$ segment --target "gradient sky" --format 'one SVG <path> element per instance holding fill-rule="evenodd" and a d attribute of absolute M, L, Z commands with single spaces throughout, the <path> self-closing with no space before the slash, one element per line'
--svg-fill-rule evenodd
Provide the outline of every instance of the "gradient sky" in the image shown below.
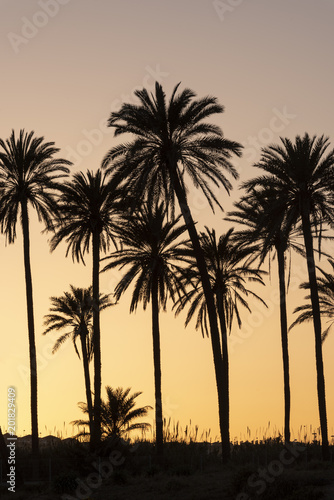
<path fill-rule="evenodd" d="M 225 107 L 225 114 L 213 118 L 228 138 L 242 143 L 245 147 L 243 158 L 235 162 L 242 181 L 253 176 L 252 163 L 260 158 L 260 148 L 279 139 L 279 135 L 293 139 L 298 134 L 324 134 L 334 140 L 332 84 L 334 75 L 332 59 L 334 4 L 331 0 L 252 0 L 245 1 L 168 0 L 0 0 L 1 56 L 0 138 L 7 139 L 13 129 L 23 128 L 56 143 L 63 156 L 74 162 L 72 172 L 98 168 L 105 154 L 116 142 L 105 123 L 111 111 L 119 108 L 121 101 L 134 101 L 133 90 L 142 87 L 152 88 L 155 78 L 162 83 L 168 95 L 177 83 L 195 90 L 199 97 L 214 94 Z M 72 435 L 71 420 L 82 417 L 76 403 L 85 400 L 83 369 L 70 342 L 54 357 L 50 353 L 55 336 L 42 337 L 44 314 L 48 314 L 49 296 L 62 294 L 70 285 L 90 286 L 91 260 L 88 254 L 85 267 L 66 258 L 64 245 L 50 254 L 46 235 L 40 235 L 43 228 L 31 214 L 31 249 L 39 375 L 39 429 L 42 435 L 60 431 Z M 249 426 L 253 437 L 261 437 L 268 424 L 281 430 L 283 425 L 283 382 L 277 295 L 276 261 L 273 263 L 271 280 L 260 294 L 271 306 L 268 311 L 253 304 L 253 315 L 243 314 L 244 326 L 241 334 L 234 328 L 230 341 L 231 438 L 243 436 Z M 217 398 L 210 340 L 201 337 L 192 324 L 184 330 L 184 316 L 174 319 L 171 313 L 161 314 L 162 386 L 165 416 L 185 426 L 190 420 L 202 430 L 211 430 L 212 437 L 218 435 Z M 16 244 L 5 246 L 5 239 L 1 235 L 0 294 L 2 341 L 0 355 L 0 425 L 6 430 L 6 399 L 8 385 L 17 388 L 17 429 L 19 434 L 30 432 L 28 338 L 27 333 L 22 238 L 19 227 Z M 102 385 L 129 387 L 144 394 L 137 401 L 142 404 L 154 404 L 153 365 L 150 311 L 129 315 L 129 293 L 119 304 L 102 314 Z M 292 425 L 296 438 L 301 425 L 319 427 L 317 404 L 313 331 L 311 326 L 303 326 L 290 333 Z M 220 233 L 229 227 L 218 210 L 213 216 L 202 196 L 189 185 L 189 202 L 199 226 L 210 225 Z M 334 434 L 334 334 L 323 344 L 328 408 L 329 435 Z M 307 278 L 305 264 L 293 257 L 288 309 L 290 321 L 294 306 L 302 304 L 303 294 L 297 286 Z M 101 291 L 111 293 L 120 275 L 115 271 L 101 275 Z M 218 195 L 226 211 L 239 196 L 237 181 L 229 198 L 223 191 Z M 330 244 L 326 251 L 334 253 Z"/>

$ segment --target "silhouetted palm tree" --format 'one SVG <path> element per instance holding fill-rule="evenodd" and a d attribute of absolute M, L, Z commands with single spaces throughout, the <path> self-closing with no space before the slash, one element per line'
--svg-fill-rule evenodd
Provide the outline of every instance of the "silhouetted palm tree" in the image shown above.
<path fill-rule="evenodd" d="M 178 93 L 179 84 L 175 87 L 168 104 L 161 85 L 156 81 L 155 94 L 149 94 L 146 89 L 134 92 L 140 101 L 139 105 L 123 104 L 120 111 L 112 113 L 108 124 L 115 128 L 115 135 L 126 133 L 134 134 L 134 139 L 111 149 L 104 160 L 103 165 L 111 175 L 113 183 L 117 186 L 122 185 L 127 193 L 138 199 L 155 200 L 162 196 L 173 213 L 175 196 L 177 200 L 193 246 L 207 303 L 211 334 L 211 339 L 218 394 L 220 429 L 222 434 L 223 376 L 219 332 L 213 295 L 203 253 L 201 249 L 197 232 L 187 199 L 185 177 L 189 177 L 195 187 L 201 189 L 212 208 L 214 204 L 221 205 L 213 191 L 213 187 L 224 187 L 228 192 L 232 186 L 224 174 L 225 171 L 237 179 L 237 173 L 230 161 L 232 154 L 240 155 L 241 145 L 224 138 L 220 128 L 204 121 L 214 114 L 223 112 L 223 108 L 213 96 L 195 100 L 195 94 L 190 88 Z"/>
<path fill-rule="evenodd" d="M 274 194 L 267 189 L 260 190 L 255 190 L 246 197 L 242 197 L 241 200 L 234 204 L 235 210 L 228 213 L 226 220 L 236 222 L 246 228 L 236 232 L 235 237 L 243 247 L 251 247 L 253 260 L 257 259 L 260 267 L 268 255 L 270 264 L 270 255 L 273 250 L 277 257 L 280 298 L 280 316 L 281 338 L 283 365 L 284 391 L 284 437 L 286 442 L 290 442 L 290 410 L 291 406 L 290 387 L 287 312 L 286 303 L 285 254 L 289 248 L 293 248 L 300 253 L 300 245 L 294 243 L 290 240 L 290 236 L 292 229 L 284 217 L 284 212 L 275 210 L 272 200 Z"/>
<path fill-rule="evenodd" d="M 43 222 L 48 229 L 52 228 L 52 218 L 57 211 L 57 206 L 54 195 L 59 188 L 58 179 L 68 173 L 68 168 L 64 166 L 72 164 L 67 160 L 53 158 L 59 149 L 54 147 L 54 142 L 45 142 L 43 137 L 34 137 L 34 132 L 27 133 L 22 129 L 18 138 L 13 130 L 10 138 L 5 141 L 0 138 L 0 216 L 1 232 L 5 234 L 8 242 L 13 243 L 16 238 L 16 227 L 18 215 L 22 226 L 27 309 L 29 345 L 31 397 L 32 454 L 38 456 L 38 419 L 37 390 L 37 366 L 36 355 L 32 281 L 30 259 L 29 204 L 36 210 L 39 220 Z"/>
<path fill-rule="evenodd" d="M 206 232 L 200 233 L 200 239 L 206 262 L 212 288 L 215 298 L 215 305 L 219 320 L 221 339 L 221 354 L 223 362 L 224 372 L 223 382 L 224 386 L 224 393 L 223 422 L 225 439 L 222 443 L 222 453 L 226 460 L 230 454 L 229 423 L 229 367 L 227 335 L 231 330 L 233 320 L 235 317 L 240 328 L 241 320 L 238 307 L 242 306 L 251 311 L 246 298 L 252 296 L 264 303 L 260 297 L 246 287 L 247 282 L 253 282 L 264 284 L 262 280 L 263 271 L 251 268 L 249 259 L 250 249 L 241 247 L 238 242 L 233 241 L 233 229 L 231 229 L 217 239 L 215 230 L 206 228 Z M 196 329 L 201 328 L 203 334 L 209 334 L 207 322 L 208 311 L 200 276 L 193 256 L 193 263 L 190 259 L 189 267 L 181 271 L 184 282 L 183 289 L 189 284 L 193 285 L 182 295 L 176 304 L 176 315 L 185 307 L 190 305 L 186 319 L 186 327 L 196 312 L 197 315 Z"/>
<path fill-rule="evenodd" d="M 99 271 L 100 251 L 107 251 L 113 238 L 115 215 L 116 192 L 112 191 L 106 181 L 106 175 L 98 169 L 96 173 L 89 171 L 85 174 L 81 172 L 74 174 L 73 179 L 63 184 L 59 207 L 61 214 L 61 220 L 56 224 L 55 233 L 50 242 L 52 252 L 62 240 L 66 242 L 67 248 L 66 257 L 71 250 L 73 260 L 82 261 L 85 253 L 92 249 L 92 285 L 93 307 L 93 332 L 94 354 L 94 424 L 91 438 L 93 446 L 97 446 L 100 441 L 100 410 L 101 388 L 101 358 L 99 300 Z"/>
<path fill-rule="evenodd" d="M 55 353 L 63 344 L 67 339 L 71 339 L 76 353 L 80 360 L 80 354 L 77 348 L 76 342 L 79 337 L 81 344 L 82 359 L 84 371 L 85 385 L 90 431 L 92 430 L 93 416 L 91 389 L 90 381 L 89 364 L 93 357 L 94 348 L 93 341 L 93 329 L 92 324 L 93 310 L 92 287 L 86 288 L 80 288 L 70 285 L 70 292 L 64 292 L 63 296 L 50 298 L 52 305 L 50 308 L 51 313 L 45 316 L 44 321 L 46 328 L 43 334 L 55 331 L 66 330 L 56 341 L 53 348 L 52 353 Z M 101 311 L 115 304 L 111 302 L 109 295 L 100 293 L 99 302 L 99 308 Z"/>
<path fill-rule="evenodd" d="M 186 229 L 185 225 L 179 226 L 179 217 L 172 221 L 166 221 L 164 208 L 162 202 L 158 205 L 145 205 L 133 215 L 124 216 L 120 223 L 117 233 L 122 248 L 104 259 L 109 261 L 102 271 L 116 267 L 127 270 L 115 288 L 115 297 L 117 301 L 133 282 L 135 283 L 130 306 L 130 312 L 134 312 L 141 301 L 145 310 L 150 301 L 152 305 L 152 327 L 155 391 L 156 441 L 157 453 L 160 457 L 163 452 L 163 424 L 161 386 L 161 365 L 160 342 L 159 313 L 160 308 L 166 311 L 166 303 L 169 295 L 173 301 L 178 289 L 177 279 L 178 261 L 183 258 L 182 250 L 179 239 Z"/>
<path fill-rule="evenodd" d="M 318 288 L 320 309 L 320 313 L 323 318 L 327 318 L 328 327 L 322 331 L 322 343 L 326 339 L 334 323 L 334 260 L 328 259 L 329 262 L 332 268 L 332 274 L 326 272 L 318 266 L 318 268 L 322 275 L 317 277 Z M 313 313 L 310 294 L 305 297 L 305 300 L 309 301 L 308 303 L 298 307 L 294 311 L 294 313 L 301 313 L 295 321 L 291 324 L 290 329 L 306 321 L 309 321 L 313 319 Z M 300 288 L 308 290 L 310 289 L 310 283 L 301 283 Z"/>
<path fill-rule="evenodd" d="M 281 138 L 283 146 L 273 145 L 263 149 L 262 156 L 259 162 L 255 166 L 264 170 L 267 174 L 248 181 L 243 185 L 250 191 L 260 186 L 265 188 L 269 186 L 276 195 L 271 201 L 283 211 L 287 220 L 292 224 L 296 224 L 301 221 L 305 247 L 310 286 L 314 325 L 317 377 L 318 401 L 322 439 L 322 452 L 324 460 L 329 460 L 329 453 L 325 387 L 321 339 L 321 322 L 319 300 L 316 276 L 313 241 L 312 227 L 317 227 L 319 239 L 321 236 L 323 224 L 333 220 L 334 204 L 334 151 L 327 152 L 329 145 L 329 139 L 322 137 L 311 137 L 306 133 L 303 137 L 297 136 L 294 145 L 288 138 Z"/>
<path fill-rule="evenodd" d="M 106 386 L 107 397 L 106 401 L 101 400 L 101 416 L 102 438 L 106 438 L 110 437 L 119 438 L 134 430 L 147 430 L 151 424 L 144 422 L 134 422 L 139 418 L 146 417 L 149 409 L 153 408 L 148 405 L 143 407 L 135 408 L 135 399 L 143 392 L 137 392 L 130 394 L 131 388 L 124 389 L 120 388 L 114 389 L 110 386 Z M 81 420 L 76 420 L 70 423 L 79 426 L 88 426 L 89 421 Z M 88 409 L 86 403 L 79 403 L 79 407 L 84 413 L 88 414 Z M 88 435 L 85 431 L 78 434 L 78 436 Z"/>

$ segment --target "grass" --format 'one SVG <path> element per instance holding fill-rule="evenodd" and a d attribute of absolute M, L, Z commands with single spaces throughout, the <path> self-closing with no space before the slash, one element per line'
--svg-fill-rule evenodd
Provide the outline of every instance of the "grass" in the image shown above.
<path fill-rule="evenodd" d="M 59 500 L 66 497 L 75 498 L 79 480 L 87 489 L 87 500 L 129 499 L 148 500 L 169 499 L 196 500 L 213 499 L 250 500 L 254 499 L 267 500 L 313 500 L 334 498 L 334 491 L 326 497 L 334 476 L 334 463 L 321 463 L 321 450 L 318 433 L 314 429 L 301 427 L 299 432 L 302 439 L 285 448 L 280 431 L 276 429 L 269 435 L 269 425 L 259 440 L 259 429 L 254 436 L 248 429 L 244 440 L 233 440 L 231 460 L 227 466 L 222 466 L 218 447 L 213 445 L 209 431 L 200 432 L 197 426 L 192 426 L 191 422 L 184 428 L 170 420 L 164 422 L 164 435 L 165 447 L 163 460 L 156 460 L 153 440 L 154 436 L 139 436 L 131 442 L 105 442 L 99 454 L 91 454 L 86 443 L 75 440 L 71 442 L 61 441 L 41 451 L 40 472 L 42 481 L 36 485 L 26 483 L 22 489 L 18 489 L 15 495 L 8 493 L 5 484 L 0 488 L 0 495 L 3 500 L 14 498 L 20 500 Z M 21 470 L 27 482 L 32 474 L 29 451 L 17 448 L 17 468 Z M 332 461 L 334 457 L 334 446 L 332 441 L 331 445 Z"/>

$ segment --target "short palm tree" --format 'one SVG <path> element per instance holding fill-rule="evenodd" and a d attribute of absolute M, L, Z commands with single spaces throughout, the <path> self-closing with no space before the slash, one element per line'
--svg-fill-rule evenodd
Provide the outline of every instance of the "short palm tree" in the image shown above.
<path fill-rule="evenodd" d="M 221 353 L 224 370 L 224 418 L 223 422 L 224 430 L 222 445 L 222 455 L 225 462 L 230 458 L 229 409 L 229 370 L 228 347 L 228 334 L 231 330 L 234 317 L 240 328 L 241 320 L 239 309 L 241 305 L 250 311 L 246 298 L 252 296 L 264 303 L 261 298 L 247 287 L 248 282 L 264 284 L 262 280 L 263 271 L 251 268 L 250 259 L 250 249 L 240 247 L 239 242 L 233 241 L 233 228 L 218 238 L 215 231 L 207 228 L 205 232 L 200 233 L 201 243 L 205 257 L 212 288 L 215 298 L 215 305 L 219 321 L 221 337 Z M 186 321 L 186 327 L 196 312 L 197 314 L 196 329 L 201 328 L 203 335 L 208 333 L 207 319 L 208 311 L 200 276 L 193 256 L 189 263 L 189 267 L 181 270 L 183 281 L 183 291 L 190 284 L 188 290 L 182 294 L 176 305 L 176 315 L 182 310 L 189 305 Z"/>
<path fill-rule="evenodd" d="M 46 328 L 43 333 L 44 335 L 50 332 L 62 330 L 68 330 L 56 339 L 52 352 L 55 353 L 63 344 L 66 340 L 71 339 L 76 353 L 80 360 L 80 354 L 76 344 L 78 338 L 80 338 L 82 359 L 84 372 L 86 394 L 90 431 L 92 430 L 93 418 L 93 411 L 89 368 L 89 364 L 93 357 L 94 348 L 93 341 L 93 333 L 92 322 L 93 310 L 92 287 L 86 288 L 80 288 L 70 285 L 70 292 L 64 292 L 63 296 L 59 297 L 50 297 L 51 302 L 50 313 L 44 317 L 44 324 Z M 100 293 L 99 302 L 99 309 L 101 311 L 113 305 L 109 295 Z"/>
<path fill-rule="evenodd" d="M 168 207 L 174 211 L 174 202 L 176 197 L 193 246 L 207 304 L 218 397 L 220 429 L 222 434 L 223 385 L 223 369 L 220 351 L 219 331 L 213 295 L 203 253 L 186 194 L 186 180 L 190 179 L 195 187 L 201 189 L 213 209 L 215 203 L 221 206 L 212 188 L 223 187 L 228 193 L 232 186 L 224 173 L 230 174 L 235 179 L 238 175 L 231 162 L 232 154 L 240 156 L 242 146 L 238 143 L 226 139 L 218 126 L 206 122 L 213 114 L 222 113 L 224 109 L 213 96 L 195 100 L 196 94 L 188 88 L 178 93 L 179 85 L 175 87 L 168 103 L 161 85 L 156 81 L 155 92 L 151 94 L 145 89 L 136 91 L 135 95 L 139 100 L 139 104 L 123 104 L 120 110 L 111 114 L 108 124 L 115 128 L 115 136 L 127 133 L 133 134 L 134 139 L 111 149 L 104 159 L 103 166 L 111 174 L 111 182 L 117 186 L 121 186 L 134 198 L 151 201 L 163 197 Z"/>
<path fill-rule="evenodd" d="M 265 171 L 266 175 L 260 176 L 246 182 L 244 186 L 249 192 L 259 187 L 268 188 L 275 194 L 272 199 L 272 203 L 279 209 L 283 211 L 287 220 L 293 225 L 301 224 L 305 247 L 310 287 L 310 291 L 313 315 L 317 377 L 318 402 L 322 440 L 322 454 L 324 460 L 329 460 L 330 456 L 329 451 L 327 417 L 321 335 L 322 331 L 314 252 L 312 228 L 316 228 L 319 237 L 321 239 L 323 223 L 332 223 L 334 211 L 334 150 L 328 151 L 329 145 L 329 139 L 324 137 L 311 137 L 306 133 L 303 137 L 297 136 L 294 144 L 288 138 L 281 138 L 282 145 L 273 145 L 263 149 L 261 160 L 254 166 Z"/>
<path fill-rule="evenodd" d="M 146 417 L 149 411 L 152 407 L 148 405 L 143 407 L 135 408 L 135 399 L 143 392 L 137 392 L 130 394 L 131 388 L 124 389 L 120 388 L 113 389 L 112 387 L 106 385 L 107 401 L 101 400 L 101 423 L 102 431 L 101 435 L 103 439 L 110 437 L 119 438 L 134 430 L 146 430 L 150 428 L 150 424 L 145 422 L 136 422 L 138 418 Z M 78 426 L 88 426 L 89 422 L 84 420 L 74 420 L 71 424 Z M 86 414 L 88 414 L 88 409 L 86 403 L 79 403 L 80 409 Z M 78 434 L 78 436 L 88 435 L 85 431 Z"/>
<path fill-rule="evenodd" d="M 166 310 L 166 306 L 168 295 L 174 300 L 178 288 L 177 279 L 178 261 L 183 259 L 182 249 L 180 245 L 180 238 L 187 228 L 178 224 L 180 217 L 172 221 L 166 221 L 164 207 L 162 203 L 158 205 L 145 205 L 134 215 L 124 216 L 119 226 L 118 235 L 121 245 L 120 249 L 104 259 L 108 261 L 103 271 L 116 267 L 127 271 L 115 287 L 115 297 L 117 301 L 133 282 L 134 288 L 129 312 L 134 312 L 141 301 L 145 310 L 150 301 L 152 309 L 152 328 L 155 390 L 156 442 L 157 453 L 160 457 L 163 453 L 163 424 L 161 386 L 161 364 L 160 341 L 159 314 L 160 309 Z"/>
<path fill-rule="evenodd" d="M 32 280 L 30 260 L 29 206 L 36 210 L 39 220 L 43 222 L 48 229 L 52 228 L 53 215 L 57 214 L 57 205 L 55 197 L 60 185 L 58 180 L 68 174 L 69 170 L 66 166 L 72 164 L 67 160 L 54 158 L 59 149 L 54 147 L 54 142 L 44 142 L 44 137 L 35 137 L 33 132 L 27 133 L 22 129 L 18 138 L 13 130 L 10 138 L 5 141 L 0 138 L 0 216 L 1 232 L 5 234 L 9 243 L 14 243 L 16 239 L 16 227 L 18 215 L 22 226 L 28 326 L 30 362 L 31 410 L 32 440 L 32 453 L 37 457 L 38 451 L 37 362 L 36 357 Z"/>
<path fill-rule="evenodd" d="M 92 286 L 93 308 L 93 333 L 94 355 L 94 423 L 91 438 L 93 447 L 100 443 L 100 410 L 101 388 L 101 355 L 100 332 L 99 285 L 99 271 L 100 253 L 108 250 L 113 239 L 113 230 L 115 226 L 116 208 L 116 192 L 111 190 L 106 180 L 106 174 L 98 170 L 94 173 L 87 170 L 87 175 L 81 172 L 75 173 L 73 179 L 63 184 L 62 193 L 59 203 L 59 208 L 61 215 L 60 221 L 56 223 L 55 232 L 50 242 L 52 252 L 63 240 L 67 245 L 66 257 L 71 250 L 73 260 L 79 261 L 83 259 L 84 254 L 92 250 Z"/>
<path fill-rule="evenodd" d="M 320 309 L 320 313 L 322 317 L 327 319 L 328 327 L 322 331 L 322 342 L 324 342 L 334 324 L 334 261 L 331 259 L 328 260 L 332 268 L 332 273 L 328 273 L 318 267 L 318 268 L 322 275 L 317 277 Z M 291 328 L 302 323 L 313 319 L 313 314 L 310 294 L 305 297 L 308 302 L 301 306 L 297 307 L 294 311 L 294 313 L 300 313 L 296 320 L 292 323 Z M 303 283 L 299 286 L 303 289 L 310 290 L 310 283 Z"/>

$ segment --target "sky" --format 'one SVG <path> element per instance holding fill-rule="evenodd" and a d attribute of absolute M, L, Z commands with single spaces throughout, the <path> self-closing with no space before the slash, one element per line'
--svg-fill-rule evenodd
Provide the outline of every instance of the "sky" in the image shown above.
<path fill-rule="evenodd" d="M 220 190 L 218 197 L 226 212 L 240 196 L 239 183 L 254 176 L 253 163 L 260 158 L 262 146 L 279 142 L 280 136 L 292 139 L 305 133 L 334 137 L 332 86 L 334 71 L 332 59 L 334 2 L 330 0 L 110 0 L 0 0 L 1 65 L 0 136 L 3 140 L 23 128 L 56 143 L 60 156 L 74 162 L 70 172 L 96 170 L 104 156 L 117 142 L 105 121 L 124 102 L 135 102 L 134 90 L 144 87 L 152 91 L 155 79 L 161 82 L 168 96 L 176 84 L 193 89 L 199 97 L 214 95 L 226 110 L 210 120 L 221 127 L 226 137 L 244 144 L 243 158 L 233 161 L 240 175 L 230 195 Z M 91 255 L 86 255 L 86 267 L 65 257 L 66 248 L 62 244 L 51 255 L 46 235 L 34 214 L 30 211 L 31 249 L 38 363 L 39 430 L 42 435 L 59 433 L 68 437 L 76 431 L 69 422 L 82 417 L 76 403 L 85 400 L 83 369 L 70 341 L 55 355 L 50 354 L 56 337 L 51 334 L 43 336 L 43 316 L 48 313 L 51 296 L 61 296 L 71 285 L 87 287 L 91 281 Z M 268 305 L 268 310 L 251 301 L 252 314 L 244 312 L 241 332 L 235 325 L 229 338 L 230 363 L 231 438 L 244 439 L 249 427 L 252 439 L 283 430 L 283 380 L 275 260 L 270 278 L 259 292 Z M 202 337 L 192 324 L 184 328 L 184 315 L 175 319 L 170 310 L 161 317 L 162 385 L 164 416 L 184 427 L 190 423 L 215 438 L 218 434 L 217 396 L 210 340 Z M 7 388 L 14 385 L 17 393 L 17 434 L 30 434 L 28 337 L 27 333 L 22 238 L 19 227 L 15 245 L 6 245 L 4 236 L 0 235 L 1 258 L 0 263 L 1 350 L 0 355 L 0 426 L 7 429 Z M 150 310 L 129 314 L 130 291 L 117 305 L 102 313 L 102 384 L 142 391 L 137 404 L 154 406 L 153 357 Z M 314 339 L 311 325 L 302 325 L 289 334 L 291 374 L 291 422 L 294 437 L 319 427 L 316 390 Z M 189 185 L 188 200 L 199 229 L 207 225 L 222 233 L 230 227 L 219 209 L 213 214 L 201 194 Z M 334 333 L 323 345 L 325 369 L 329 436 L 334 435 Z M 291 284 L 288 296 L 288 320 L 292 323 L 294 307 L 303 303 L 304 293 L 297 288 L 307 277 L 305 263 L 292 255 Z M 110 294 L 121 275 L 118 271 L 101 274 L 101 291 Z M 154 422 L 152 411 L 147 421 Z M 329 269 L 324 258 L 320 264 Z M 326 249 L 333 254 L 332 243 Z"/>

